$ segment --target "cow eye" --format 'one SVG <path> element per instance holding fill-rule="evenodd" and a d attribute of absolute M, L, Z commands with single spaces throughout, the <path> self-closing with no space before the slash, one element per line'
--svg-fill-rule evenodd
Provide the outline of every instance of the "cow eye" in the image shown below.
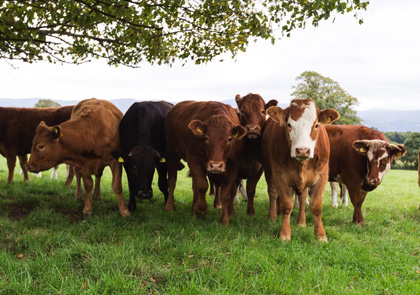
<path fill-rule="evenodd" d="M 231 142 L 232 141 L 232 137 L 229 137 L 228 141 Z"/>
<path fill-rule="evenodd" d="M 40 151 L 44 150 L 45 146 L 41 144 L 40 143 L 37 147 L 38 150 Z"/>
<path fill-rule="evenodd" d="M 293 126 L 289 123 L 288 122 L 287 126 L 290 130 L 292 127 Z"/>
<path fill-rule="evenodd" d="M 317 128 L 318 130 L 319 124 L 318 122 L 315 126 L 316 130 Z"/>
<path fill-rule="evenodd" d="M 265 112 L 267 111 L 263 110 L 260 112 L 265 115 L 267 113 Z"/>

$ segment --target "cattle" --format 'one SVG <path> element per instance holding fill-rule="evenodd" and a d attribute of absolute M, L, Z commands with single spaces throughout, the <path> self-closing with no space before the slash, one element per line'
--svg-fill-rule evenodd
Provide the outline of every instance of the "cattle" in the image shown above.
<path fill-rule="evenodd" d="M 261 148 L 261 136 L 263 128 L 267 118 L 266 111 L 269 107 L 278 105 L 276 100 L 270 100 L 267 104 L 260 95 L 251 93 L 243 97 L 237 94 L 235 98 L 237 105 L 237 110 L 241 125 L 245 127 L 247 132 L 246 136 L 244 138 L 244 152 L 240 162 L 239 177 L 243 179 L 247 179 L 246 186 L 246 194 L 248 198 L 247 203 L 247 214 L 251 215 L 255 215 L 254 202 L 255 191 L 258 182 L 263 172 Z"/>
<path fill-rule="evenodd" d="M 238 94 L 234 97 L 237 104 L 237 112 L 241 125 L 246 128 L 247 133 L 243 140 L 244 140 L 244 151 L 239 164 L 239 188 L 244 185 L 242 179 L 247 179 L 246 186 L 246 193 L 242 193 L 243 197 L 247 199 L 247 214 L 251 215 L 255 215 L 254 202 L 255 191 L 258 182 L 263 172 L 261 149 L 261 135 L 263 127 L 266 121 L 266 110 L 271 106 L 277 106 L 277 100 L 270 100 L 267 104 L 259 94 L 250 93 L 242 97 Z M 218 204 L 218 194 L 215 195 L 215 203 Z M 215 207 L 221 208 L 216 205 Z"/>
<path fill-rule="evenodd" d="M 13 180 L 14 172 L 16 161 L 16 157 L 18 157 L 25 180 L 30 180 L 26 166 L 27 160 L 27 154 L 31 153 L 32 141 L 37 127 L 40 122 L 43 121 L 50 125 L 56 125 L 61 123 L 70 119 L 71 112 L 74 106 L 70 105 L 57 108 L 27 108 L 5 107 L 0 107 L 0 153 L 7 159 L 8 173 L 7 183 L 11 183 Z"/>
<path fill-rule="evenodd" d="M 418 156 L 418 164 L 417 162 L 418 166 L 418 184 L 420 187 L 420 149 L 419 147 Z M 420 206 L 419 204 L 419 208 L 420 210 Z"/>
<path fill-rule="evenodd" d="M 133 212 L 136 208 L 136 198 L 143 199 L 149 199 L 153 196 L 152 185 L 152 181 L 156 167 L 158 174 L 158 185 L 160 190 L 163 194 L 166 202 L 168 197 L 167 172 L 165 159 L 162 155 L 166 149 L 166 143 L 164 131 L 164 122 L 166 114 L 173 105 L 164 101 L 151 102 L 153 101 L 135 102 L 127 111 L 121 121 L 119 126 L 121 150 L 113 151 L 113 156 L 122 163 L 127 174 L 128 183 L 130 192 L 130 197 L 128 205 L 128 209 Z"/>
<path fill-rule="evenodd" d="M 167 143 L 168 197 L 166 204 L 166 210 L 174 210 L 174 191 L 176 183 L 178 163 L 180 159 L 184 159 L 188 164 L 192 180 L 193 198 L 192 213 L 198 217 L 207 213 L 207 205 L 205 197 L 208 187 L 207 176 L 216 186 L 221 187 L 220 196 L 222 206 L 220 220 L 223 225 L 229 224 L 229 216 L 234 214 L 233 200 L 237 190 L 238 163 L 243 149 L 242 139 L 246 134 L 246 129 L 240 125 L 239 119 L 234 109 L 228 105 L 218 102 L 211 101 L 207 102 L 184 101 L 175 105 L 167 114 L 165 121 L 165 134 Z"/>
<path fill-rule="evenodd" d="M 406 154 L 406 149 L 401 145 L 390 144 L 382 133 L 374 129 L 359 125 L 332 125 L 326 127 L 331 147 L 329 180 L 344 183 L 348 190 L 349 196 L 354 208 L 353 218 L 353 222 L 361 225 L 365 224 L 361 209 L 363 203 L 368 192 L 372 191 L 381 183 L 383 178 L 390 169 L 394 159 L 401 157 Z"/>
<path fill-rule="evenodd" d="M 27 165 L 28 169 L 32 172 L 43 171 L 61 163 L 65 163 L 74 166 L 82 176 L 86 193 L 83 213 L 88 215 L 92 214 L 93 210 L 92 191 L 93 183 L 91 175 L 100 177 L 105 166 L 110 166 L 112 173 L 112 188 L 117 197 L 119 210 L 120 214 L 125 217 L 131 215 L 125 204 L 122 193 L 121 177 L 122 173 L 122 166 L 111 154 L 112 151 L 120 149 L 119 131 L 118 127 L 123 115 L 120 110 L 108 101 L 93 98 L 79 102 L 73 109 L 70 120 L 55 126 L 49 126 L 42 122 L 37 127 L 33 142 L 30 159 Z"/>
<path fill-rule="evenodd" d="M 340 194 L 341 204 L 344 206 L 348 206 L 347 189 L 347 187 L 342 183 L 336 182 L 334 181 L 330 181 L 331 191 L 332 199 L 331 206 L 334 208 L 338 208 L 338 189 L 340 189 Z"/>
<path fill-rule="evenodd" d="M 305 203 L 309 188 L 311 190 L 310 209 L 313 216 L 315 237 L 320 241 L 327 241 L 321 218 L 322 210 L 322 199 L 328 179 L 329 143 L 327 134 L 324 126 L 340 118 L 338 112 L 332 109 L 322 110 L 317 109 L 314 101 L 310 99 L 293 99 L 288 107 L 284 109 L 277 107 L 271 107 L 266 111 L 270 118 L 265 125 L 262 137 L 262 147 L 264 168 L 270 202 L 269 209 L 269 218 L 274 221 L 277 219 L 277 214 L 282 214 L 282 223 L 280 233 L 280 239 L 284 241 L 291 240 L 290 216 L 294 204 L 292 194 L 293 190 L 298 196 L 301 204 Z M 300 206 L 298 220 L 298 226 L 306 226 L 304 206 Z"/>

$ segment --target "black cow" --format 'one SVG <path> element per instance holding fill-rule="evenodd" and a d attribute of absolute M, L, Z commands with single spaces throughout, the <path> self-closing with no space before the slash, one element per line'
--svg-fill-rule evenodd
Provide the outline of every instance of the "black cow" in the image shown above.
<path fill-rule="evenodd" d="M 136 208 L 136 198 L 143 199 L 150 199 L 153 194 L 151 185 L 155 169 L 157 169 L 159 178 L 158 183 L 159 188 L 164 195 L 166 203 L 168 196 L 168 188 L 166 176 L 167 172 L 165 161 L 161 154 L 166 148 L 166 143 L 164 129 L 164 122 L 166 114 L 173 105 L 164 101 L 151 102 L 153 101 L 135 102 L 127 111 L 121 121 L 119 126 L 121 150 L 113 152 L 113 156 L 119 160 L 123 165 L 127 175 L 130 193 L 130 197 L 128 205 L 128 209 L 133 212 Z"/>

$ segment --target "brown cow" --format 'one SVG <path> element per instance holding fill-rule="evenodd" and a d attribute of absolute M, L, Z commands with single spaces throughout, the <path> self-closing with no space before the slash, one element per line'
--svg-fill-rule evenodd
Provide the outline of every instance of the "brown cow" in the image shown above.
<path fill-rule="evenodd" d="M 83 213 L 90 214 L 93 212 L 92 189 L 93 183 L 91 175 L 101 176 L 104 167 L 110 166 L 112 173 L 112 187 L 118 199 L 119 212 L 123 216 L 129 216 L 130 214 L 125 204 L 122 194 L 122 183 L 121 185 L 122 165 L 110 155 L 113 150 L 120 149 L 119 133 L 118 129 L 119 123 L 123 115 L 113 104 L 107 101 L 93 98 L 79 102 L 74 108 L 70 120 L 59 125 L 51 127 L 42 122 L 38 125 L 32 148 L 31 155 L 28 165 L 28 169 L 33 172 L 46 170 L 58 164 L 63 163 L 75 166 L 82 175 L 86 194 L 85 203 Z"/>
<path fill-rule="evenodd" d="M 304 100 L 294 99 L 286 110 L 278 107 L 270 107 L 267 111 L 270 118 L 265 125 L 262 137 L 262 145 L 264 165 L 267 188 L 270 199 L 269 218 L 275 221 L 279 212 L 283 217 L 280 235 L 280 239 L 287 241 L 291 239 L 290 216 L 293 209 L 293 204 L 292 190 L 299 196 L 300 204 L 305 203 L 309 187 L 311 191 L 310 208 L 314 221 L 314 232 L 317 239 L 321 241 L 327 241 L 321 218 L 322 208 L 322 199 L 328 179 L 329 144 L 324 125 L 335 121 L 339 116 L 338 112 L 332 109 L 321 111 L 317 109 L 313 100 L 308 99 Z M 302 226 L 306 225 L 304 206 L 300 206 L 298 220 L 298 225 Z"/>
<path fill-rule="evenodd" d="M 251 215 L 255 215 L 254 202 L 255 191 L 258 182 L 263 172 L 261 149 L 261 135 L 263 127 L 266 121 L 266 111 L 269 107 L 278 105 L 276 100 L 271 100 L 266 104 L 263 98 L 258 94 L 250 93 L 242 98 L 238 93 L 235 98 L 238 107 L 237 110 L 238 115 L 241 125 L 246 128 L 247 134 L 244 138 L 244 151 L 243 155 L 240 159 L 239 166 L 239 177 L 242 179 L 247 179 L 246 188 L 246 193 L 242 193 L 244 200 L 246 197 L 247 203 L 247 214 Z M 218 200 L 218 193 L 216 193 L 215 200 L 215 204 L 219 203 Z M 240 188 L 243 184 L 242 180 L 238 180 Z M 221 206 L 214 206 L 219 208 Z"/>
<path fill-rule="evenodd" d="M 18 157 L 25 180 L 29 180 L 29 175 L 26 166 L 27 160 L 27 156 L 31 151 L 32 141 L 39 123 L 43 121 L 50 125 L 56 125 L 61 123 L 70 119 L 71 112 L 74 106 L 63 106 L 65 107 L 53 108 L 26 108 L 4 107 L 0 107 L 0 153 L 7 159 L 8 171 L 8 177 L 7 182 L 11 183 L 13 180 L 14 171 L 16 162 L 16 156 Z"/>
<path fill-rule="evenodd" d="M 364 219 L 361 210 L 361 208 L 367 193 L 375 189 L 381 182 L 383 178 L 391 167 L 393 159 L 399 158 L 406 153 L 406 149 L 401 145 L 390 144 L 382 133 L 378 131 L 364 126 L 344 125 L 332 125 L 326 127 L 331 147 L 329 180 L 344 183 L 348 190 L 351 201 L 354 207 L 353 222 L 357 224 L 364 225 Z"/>
<path fill-rule="evenodd" d="M 174 210 L 174 192 L 179 161 L 182 157 L 188 164 L 192 178 L 193 196 L 192 213 L 198 217 L 207 213 L 207 205 L 205 197 L 208 187 L 207 177 L 217 186 L 221 186 L 220 192 L 222 207 L 220 220 L 222 224 L 229 224 L 229 216 L 234 214 L 233 200 L 237 190 L 236 180 L 238 175 L 238 163 L 242 150 L 242 139 L 246 133 L 245 128 L 241 126 L 238 117 L 233 108 L 228 105 L 218 102 L 206 102 L 184 101 L 175 105 L 167 114 L 165 121 L 165 131 L 168 153 L 167 158 L 168 180 L 168 200 L 166 204 L 166 210 Z"/>

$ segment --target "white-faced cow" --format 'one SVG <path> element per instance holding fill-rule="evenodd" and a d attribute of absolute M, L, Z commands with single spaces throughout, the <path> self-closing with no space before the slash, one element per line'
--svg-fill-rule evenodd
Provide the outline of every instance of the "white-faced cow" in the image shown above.
<path fill-rule="evenodd" d="M 166 150 L 166 143 L 164 131 L 164 123 L 166 114 L 174 105 L 164 101 L 150 102 L 146 101 L 135 103 L 128 109 L 120 123 L 119 127 L 121 146 L 121 150 L 113 152 L 113 156 L 123 163 L 127 175 L 130 192 L 130 199 L 128 205 L 128 209 L 133 212 L 136 208 L 136 198 L 143 199 L 151 199 L 153 194 L 152 187 L 152 181 L 156 167 L 158 174 L 158 184 L 159 188 L 163 194 L 166 202 L 168 197 L 167 172 L 165 160 L 162 153 Z"/>
<path fill-rule="evenodd" d="M 122 166 L 117 160 L 112 157 L 111 152 L 120 148 L 119 134 L 118 127 L 123 114 L 110 102 L 93 98 L 79 102 L 74 108 L 70 120 L 55 126 L 49 127 L 43 121 L 38 125 L 33 142 L 30 159 L 28 163 L 28 169 L 33 172 L 43 171 L 61 163 L 65 163 L 76 167 L 82 176 L 86 194 L 83 214 L 92 214 L 93 210 L 92 191 L 93 183 L 91 175 L 101 176 L 104 167 L 110 166 L 112 173 L 112 187 L 118 199 L 119 212 L 123 216 L 129 216 L 130 213 L 125 204 L 122 194 L 121 176 L 122 172 Z"/>
<path fill-rule="evenodd" d="M 220 195 L 222 207 L 220 220 L 222 224 L 229 224 L 229 216 L 234 214 L 233 201 L 237 191 L 238 161 L 241 156 L 243 147 L 242 139 L 246 133 L 245 128 L 241 126 L 237 115 L 234 109 L 228 105 L 218 102 L 206 102 L 184 101 L 175 105 L 167 114 L 165 121 L 165 132 L 168 154 L 167 158 L 168 180 L 168 200 L 166 204 L 166 210 L 174 210 L 174 192 L 179 160 L 184 159 L 188 164 L 192 178 L 193 200 L 192 213 L 199 217 L 207 213 L 206 193 L 208 188 L 207 176 L 216 186 L 221 187 Z"/>
<path fill-rule="evenodd" d="M 382 133 L 378 131 L 364 126 L 342 125 L 332 125 L 326 127 L 331 147 L 330 164 L 329 162 L 330 169 L 329 176 L 331 181 L 336 181 L 342 183 L 347 187 L 350 199 L 354 207 L 353 222 L 357 224 L 364 225 L 364 220 L 361 209 L 363 203 L 367 193 L 373 190 L 382 182 L 383 178 L 390 169 L 392 164 L 393 160 L 402 156 L 406 153 L 406 149 L 401 145 L 390 144 Z"/>
<path fill-rule="evenodd" d="M 322 199 L 328 179 L 329 143 L 324 124 L 328 124 L 338 119 L 339 115 L 337 111 L 330 109 L 322 111 L 316 108 L 315 101 L 308 99 L 304 100 L 294 99 L 287 108 L 271 107 L 266 111 L 271 118 L 266 122 L 262 137 L 262 146 L 265 174 L 270 201 L 269 218 L 275 221 L 278 214 L 282 214 L 283 218 L 280 233 L 280 239 L 287 241 L 291 239 L 290 216 L 294 204 L 292 196 L 292 190 L 298 195 L 301 204 L 305 203 L 309 188 L 311 189 L 310 208 L 314 221 L 314 232 L 317 239 L 321 241 L 327 241 L 321 217 L 322 211 Z M 306 225 L 304 206 L 300 206 L 298 218 L 298 225 L 302 226 Z"/>

